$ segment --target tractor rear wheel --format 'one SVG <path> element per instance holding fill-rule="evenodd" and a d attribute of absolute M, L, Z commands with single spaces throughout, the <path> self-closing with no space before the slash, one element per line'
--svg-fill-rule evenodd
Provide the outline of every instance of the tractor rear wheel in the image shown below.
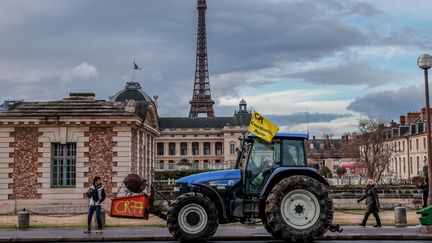
<path fill-rule="evenodd" d="M 333 210 L 332 203 L 325 188 L 321 183 L 314 179 L 306 176 L 292 176 L 282 180 L 274 186 L 272 190 L 268 196 L 266 201 L 265 216 L 266 229 L 276 238 L 287 241 L 300 242 L 308 242 L 324 234 L 332 223 L 333 215 Z"/>
<path fill-rule="evenodd" d="M 177 198 L 171 206 L 167 216 L 167 224 L 170 232 L 176 240 L 180 240 L 183 242 L 201 242 L 205 241 L 210 237 L 214 235 L 218 227 L 218 212 L 213 202 L 206 196 L 200 193 L 191 192 L 182 195 Z"/>

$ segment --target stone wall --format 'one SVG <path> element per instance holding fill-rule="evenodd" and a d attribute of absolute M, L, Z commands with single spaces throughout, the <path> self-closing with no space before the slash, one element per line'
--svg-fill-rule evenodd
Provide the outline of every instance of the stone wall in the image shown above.
<path fill-rule="evenodd" d="M 399 205 L 399 204 L 405 207 L 407 207 L 411 209 L 416 208 L 420 205 L 421 201 L 421 199 L 415 198 L 380 198 L 380 202 L 382 210 L 383 209 L 395 209 L 393 208 Z M 339 209 L 365 209 L 366 207 L 365 201 L 360 202 L 362 203 L 357 203 L 357 199 L 353 199 L 351 198 L 347 199 L 341 198 L 334 198 L 333 201 L 334 208 Z"/>
<path fill-rule="evenodd" d="M 151 170 L 154 168 L 152 164 L 154 156 L 153 158 L 152 155 L 151 151 L 152 143 L 152 139 L 151 135 L 147 134 L 145 143 L 146 143 L 145 149 L 145 153 L 144 151 L 146 157 L 145 162 L 145 168 L 146 166 L 144 177 L 148 182 L 152 181 L 152 179 Z"/>
<path fill-rule="evenodd" d="M 138 163 L 138 173 L 142 178 L 143 176 L 143 168 L 144 162 L 143 153 L 144 149 L 143 138 L 143 132 L 141 131 L 139 131 L 139 139 L 138 143 L 139 147 L 138 156 L 139 154 Z"/>
<path fill-rule="evenodd" d="M 112 127 L 90 127 L 89 132 L 89 150 L 88 155 L 89 159 L 88 166 L 89 168 L 87 176 L 88 178 L 88 183 L 86 187 L 92 185 L 93 178 L 96 176 L 100 176 L 101 177 L 108 196 L 110 196 L 113 192 L 112 188 L 116 187 L 116 183 L 112 180 L 116 173 L 113 170 L 113 140 L 114 132 Z"/>
<path fill-rule="evenodd" d="M 137 129 L 132 129 L 131 132 L 131 173 L 138 173 L 137 159 L 138 147 L 137 133 Z"/>
<path fill-rule="evenodd" d="M 11 186 L 14 193 L 8 197 L 11 199 L 36 199 L 41 198 L 41 194 L 38 194 L 37 189 L 42 186 L 38 183 L 38 157 L 43 157 L 38 152 L 39 145 L 38 140 L 39 135 L 38 128 L 24 127 L 19 127 L 15 129 L 14 136 L 14 151 L 12 155 L 14 159 L 13 168 L 13 175 L 12 173 L 13 183 L 9 185 Z"/>
<path fill-rule="evenodd" d="M 113 172 L 115 172 L 115 176 L 114 176 L 112 181 L 117 186 L 113 187 L 113 192 L 116 193 L 122 184 L 125 177 L 130 173 L 131 167 L 131 127 L 123 126 L 115 126 L 113 129 L 114 133 L 113 142 L 114 142 L 113 155 Z"/>
<path fill-rule="evenodd" d="M 13 192 L 9 185 L 13 183 L 13 178 L 10 178 L 9 174 L 13 173 L 13 159 L 10 155 L 14 150 L 14 138 L 13 136 L 14 128 L 6 127 L 0 127 L 0 200 L 4 200 L 8 199 L 8 196 Z"/>

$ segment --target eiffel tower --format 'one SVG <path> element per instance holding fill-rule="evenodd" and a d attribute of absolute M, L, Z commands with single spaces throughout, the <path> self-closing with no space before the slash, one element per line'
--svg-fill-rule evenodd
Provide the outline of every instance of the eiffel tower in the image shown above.
<path fill-rule="evenodd" d="M 206 0 L 197 0 L 198 18 L 197 42 L 196 65 L 194 87 L 192 99 L 190 102 L 191 107 L 190 108 L 189 117 L 198 117 L 200 113 L 205 113 L 209 117 L 215 117 L 213 106 L 214 102 L 211 98 L 209 77 L 208 68 L 207 44 L 206 31 L 205 13 L 207 8 Z"/>

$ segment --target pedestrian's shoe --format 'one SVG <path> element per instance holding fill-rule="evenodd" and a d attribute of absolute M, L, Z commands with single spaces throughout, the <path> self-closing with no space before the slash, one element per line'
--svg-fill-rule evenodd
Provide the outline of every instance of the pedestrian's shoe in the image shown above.
<path fill-rule="evenodd" d="M 357 224 L 360 226 L 365 227 L 365 225 L 361 223 Z"/>
<path fill-rule="evenodd" d="M 381 228 L 381 225 L 375 225 L 372 227 Z"/>
<path fill-rule="evenodd" d="M 100 234 L 104 232 L 102 230 L 98 230 L 97 229 L 96 233 Z"/>
<path fill-rule="evenodd" d="M 85 230 L 84 233 L 86 234 L 90 234 L 91 232 L 91 230 Z"/>

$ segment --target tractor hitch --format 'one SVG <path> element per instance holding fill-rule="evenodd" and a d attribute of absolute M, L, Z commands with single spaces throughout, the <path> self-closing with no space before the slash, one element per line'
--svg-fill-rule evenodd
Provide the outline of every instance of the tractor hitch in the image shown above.
<path fill-rule="evenodd" d="M 152 214 L 160 218 L 161 219 L 166 221 L 167 219 L 167 214 L 163 213 L 160 209 L 152 207 L 153 208 L 149 208 L 148 213 L 151 214 Z"/>

